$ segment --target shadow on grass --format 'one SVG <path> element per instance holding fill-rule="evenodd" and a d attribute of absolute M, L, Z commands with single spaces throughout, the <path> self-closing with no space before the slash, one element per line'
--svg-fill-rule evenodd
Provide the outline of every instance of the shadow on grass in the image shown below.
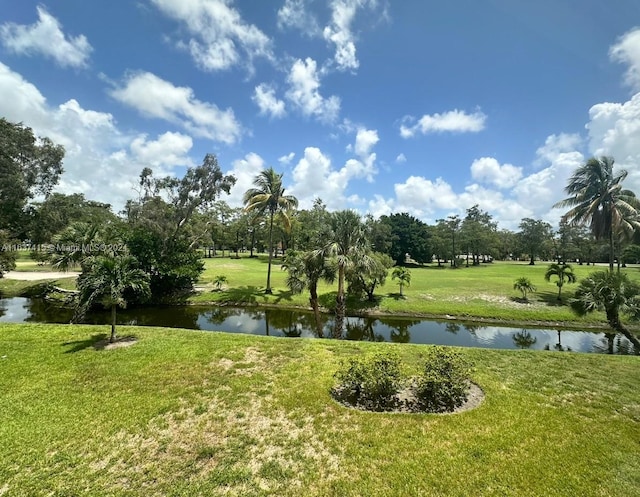
<path fill-rule="evenodd" d="M 73 353 L 81 351 L 91 347 L 98 349 L 104 348 L 108 340 L 107 335 L 108 334 L 102 333 L 100 334 L 95 334 L 86 340 L 82 340 L 66 342 L 61 345 L 66 346 L 72 347 L 65 351 L 65 353 Z"/>
<path fill-rule="evenodd" d="M 400 300 L 406 300 L 406 296 L 402 295 L 401 295 L 398 293 L 388 293 L 387 296 L 397 301 Z"/>
<path fill-rule="evenodd" d="M 558 295 L 556 291 L 549 291 L 547 292 L 539 292 L 537 295 L 539 300 L 543 302 L 547 305 L 553 307 L 560 307 L 565 306 L 571 296 L 562 294 L 562 299 L 558 301 Z"/>
<path fill-rule="evenodd" d="M 256 304 L 258 297 L 264 296 L 264 288 L 251 285 L 252 286 L 234 287 L 215 293 L 222 296 L 222 300 L 235 303 L 246 304 Z"/>
<path fill-rule="evenodd" d="M 107 334 L 95 334 L 89 339 L 63 343 L 63 346 L 73 346 L 64 353 L 73 353 L 81 351 L 91 347 L 95 350 L 99 351 L 107 349 L 111 349 L 130 346 L 138 341 L 137 337 L 133 335 L 117 336 L 114 342 L 110 342 Z"/>

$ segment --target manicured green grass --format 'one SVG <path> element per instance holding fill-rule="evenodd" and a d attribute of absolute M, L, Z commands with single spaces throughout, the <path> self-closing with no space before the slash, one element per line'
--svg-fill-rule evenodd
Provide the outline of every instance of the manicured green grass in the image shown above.
<path fill-rule="evenodd" d="M 336 404 L 329 395 L 334 372 L 345 357 L 394 349 L 409 367 L 417 367 L 428 346 L 285 339 L 150 328 L 120 328 L 121 335 L 134 334 L 140 340 L 128 348 L 94 350 L 95 342 L 108 333 L 107 327 L 55 325 L 1 325 L 0 334 L 0 494 L 4 497 L 57 495 L 118 496 L 172 495 L 291 496 L 404 496 L 411 495 L 450 496 L 484 495 L 605 496 L 640 495 L 640 403 L 638 358 L 549 352 L 458 349 L 475 364 L 473 378 L 487 395 L 478 409 L 453 415 L 374 414 L 356 411 Z"/>
<path fill-rule="evenodd" d="M 557 287 L 554 280 L 547 282 L 543 278 L 548 264 L 540 262 L 531 267 L 525 262 L 497 262 L 474 267 L 455 269 L 439 268 L 434 264 L 428 266 L 411 268 L 411 286 L 404 288 L 404 298 L 400 298 L 397 284 L 389 277 L 385 285 L 376 291 L 377 302 L 373 303 L 350 300 L 348 304 L 350 310 L 366 312 L 434 316 L 451 316 L 512 322 L 549 323 L 580 326 L 591 325 L 606 326 L 603 315 L 598 313 L 580 319 L 572 313 L 567 303 L 578 285 L 564 284 L 561 303 L 557 299 Z M 281 269 L 279 260 L 275 261 L 272 271 L 273 295 L 264 295 L 267 269 L 266 256 L 252 259 L 246 258 L 237 259 L 223 258 L 205 259 L 206 269 L 200 280 L 204 292 L 191 298 L 192 302 L 235 302 L 245 304 L 258 304 L 308 306 L 308 294 L 291 295 L 286 286 L 286 272 Z M 513 283 L 520 276 L 527 276 L 537 288 L 537 292 L 530 295 L 528 302 L 523 302 L 519 291 L 513 289 Z M 321 304 L 327 307 L 333 306 L 337 286 L 320 283 L 319 290 Z M 221 274 L 228 277 L 228 286 L 219 292 L 213 291 L 212 278 Z M 578 281 L 596 269 L 601 270 L 607 267 L 574 266 Z M 624 269 L 632 278 L 640 280 L 640 271 L 637 267 Z"/>

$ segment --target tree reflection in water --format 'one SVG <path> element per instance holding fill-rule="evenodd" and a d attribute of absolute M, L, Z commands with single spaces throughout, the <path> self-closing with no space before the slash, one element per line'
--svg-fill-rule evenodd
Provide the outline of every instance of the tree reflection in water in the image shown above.
<path fill-rule="evenodd" d="M 533 346 L 537 342 L 537 338 L 532 336 L 528 330 L 524 329 L 512 335 L 512 339 L 515 345 L 521 349 L 527 349 Z"/>

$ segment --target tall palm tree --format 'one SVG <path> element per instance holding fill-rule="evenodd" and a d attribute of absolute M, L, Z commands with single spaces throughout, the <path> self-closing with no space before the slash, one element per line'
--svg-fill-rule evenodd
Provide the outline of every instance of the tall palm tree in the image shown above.
<path fill-rule="evenodd" d="M 557 277 L 556 285 L 558 286 L 558 293 L 557 300 L 561 302 L 561 291 L 566 279 L 566 283 L 575 283 L 577 279 L 573 271 L 573 268 L 568 264 L 562 264 L 554 263 L 550 264 L 545 273 L 544 277 L 546 281 L 550 281 L 553 276 Z"/>
<path fill-rule="evenodd" d="M 330 232 L 328 236 L 328 243 L 315 253 L 327 257 L 335 257 L 338 270 L 338 292 L 336 298 L 336 309 L 335 332 L 336 337 L 342 336 L 346 311 L 345 292 L 345 275 L 347 268 L 353 266 L 356 260 L 364 267 L 373 266 L 373 258 L 368 255 L 368 242 L 366 238 L 365 228 L 359 215 L 350 209 L 331 213 L 329 217 Z"/>
<path fill-rule="evenodd" d="M 575 225 L 581 225 L 588 224 L 596 239 L 607 239 L 609 244 L 609 269 L 613 272 L 614 260 L 614 239 L 619 236 L 632 234 L 635 229 L 640 228 L 639 216 L 640 202 L 632 191 L 623 189 L 622 184 L 628 173 L 624 169 L 614 173 L 613 169 L 614 159 L 610 157 L 592 157 L 583 165 L 578 168 L 570 178 L 565 190 L 569 197 L 557 203 L 554 207 L 572 207 L 562 218 Z"/>
<path fill-rule="evenodd" d="M 79 306 L 76 312 L 76 319 L 85 314 L 94 304 L 99 302 L 106 308 L 111 308 L 111 329 L 110 342 L 114 342 L 116 338 L 116 313 L 117 307 L 125 308 L 127 304 L 126 294 L 130 291 L 139 295 L 148 295 L 150 291 L 149 282 L 149 275 L 140 269 L 135 268 L 136 261 L 134 257 L 128 255 L 120 256 L 107 256 L 102 255 L 89 257 L 83 261 L 83 272 L 78 278 L 77 286 L 79 291 Z"/>
<path fill-rule="evenodd" d="M 640 319 L 640 286 L 636 283 L 631 281 L 625 273 L 600 271 L 590 274 L 587 278 L 582 280 L 571 302 L 572 309 L 579 315 L 584 315 L 594 311 L 604 311 L 609 325 L 614 331 L 623 335 L 634 345 L 636 354 L 640 354 L 640 340 L 621 322 L 620 315 L 624 314 L 635 320 Z"/>
<path fill-rule="evenodd" d="M 285 227 L 291 226 L 287 213 L 298 206 L 298 201 L 295 196 L 285 195 L 285 191 L 282 185 L 282 175 L 275 172 L 272 167 L 263 171 L 255 177 L 253 183 L 255 187 L 246 191 L 244 195 L 244 202 L 246 211 L 255 211 L 262 215 L 268 212 L 269 218 L 269 246 L 267 283 L 265 293 L 270 294 L 272 293 L 270 280 L 273 251 L 273 221 L 276 214 L 280 215 Z"/>

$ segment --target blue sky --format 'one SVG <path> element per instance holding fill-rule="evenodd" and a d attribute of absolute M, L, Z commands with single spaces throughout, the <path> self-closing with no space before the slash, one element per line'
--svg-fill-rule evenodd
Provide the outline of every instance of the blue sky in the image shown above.
<path fill-rule="evenodd" d="M 227 201 L 235 207 L 259 170 L 271 166 L 283 173 L 287 192 L 296 195 L 306 208 L 319 196 L 331 210 L 350 208 L 377 215 L 406 211 L 427 222 L 463 212 L 476 203 L 492 214 L 502 228 L 515 229 L 523 217 L 541 218 L 555 224 L 562 212 L 552 209 L 572 171 L 591 155 L 611 155 L 630 172 L 626 185 L 640 193 L 640 39 L 640 4 L 635 0 L 542 0 L 534 2 L 459 0 L 450 2 L 370 0 L 144 0 L 115 2 L 0 0 L 0 116 L 25 124 L 66 147 L 65 173 L 58 189 L 66 193 L 79 192 L 119 208 L 136 193 L 133 189 L 142 167 L 152 167 L 157 174 L 183 174 L 185 167 L 200 164 L 206 152 L 216 154 L 222 169 L 239 179 Z"/>

